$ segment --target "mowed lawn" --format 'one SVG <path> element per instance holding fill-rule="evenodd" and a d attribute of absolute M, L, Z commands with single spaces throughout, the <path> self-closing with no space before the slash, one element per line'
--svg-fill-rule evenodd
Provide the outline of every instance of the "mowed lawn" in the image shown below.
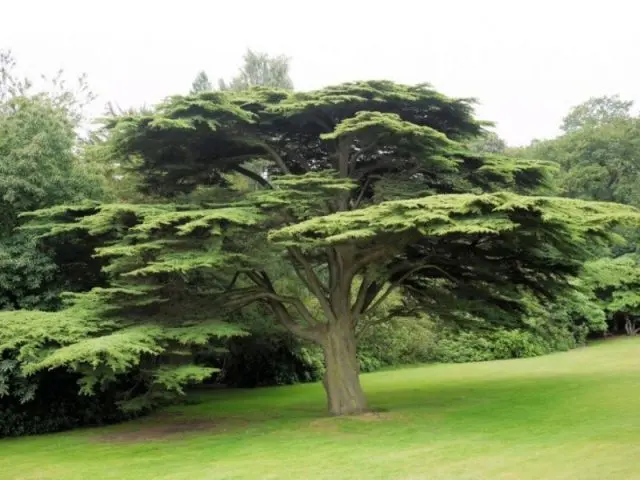
<path fill-rule="evenodd" d="M 362 379 L 372 404 L 379 412 L 356 418 L 325 418 L 323 393 L 320 384 L 242 391 L 217 391 L 194 395 L 190 405 L 169 409 L 147 418 L 122 425 L 27 438 L 0 440 L 0 479 L 76 479 L 80 480 L 125 479 L 209 480 L 216 479 L 462 479 L 640 479 L 640 338 L 607 341 L 579 350 L 531 359 L 456 365 L 433 365 L 364 375 Z"/>

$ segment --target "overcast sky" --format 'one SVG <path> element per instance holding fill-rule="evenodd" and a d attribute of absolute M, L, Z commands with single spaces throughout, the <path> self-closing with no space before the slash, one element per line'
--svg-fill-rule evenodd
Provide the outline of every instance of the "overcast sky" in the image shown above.
<path fill-rule="evenodd" d="M 99 114 L 107 101 L 114 101 L 123 107 L 155 102 L 168 95 L 187 91 L 197 71 L 203 69 L 213 78 L 233 76 L 247 47 L 275 54 L 284 53 L 292 58 L 292 76 L 297 89 L 310 89 L 348 80 L 385 78 L 401 82 L 428 82 L 448 95 L 477 97 L 481 103 L 477 110 L 482 118 L 497 122 L 497 132 L 514 145 L 554 135 L 567 108 L 592 96 L 615 93 L 640 102 L 640 7 L 632 0 L 584 1 L 570 0 L 362 0 L 155 0 L 0 0 L 0 48 L 11 48 L 24 72 L 35 75 L 63 68 L 70 74 L 86 72 L 99 100 L 93 108 Z"/>

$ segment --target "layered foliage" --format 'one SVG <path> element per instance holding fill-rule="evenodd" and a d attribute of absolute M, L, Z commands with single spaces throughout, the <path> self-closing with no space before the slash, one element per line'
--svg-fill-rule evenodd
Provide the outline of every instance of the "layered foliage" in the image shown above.
<path fill-rule="evenodd" d="M 18 77 L 15 72 L 16 62 L 10 53 L 0 51 L 0 310 L 10 310 L 2 327 L 7 335 L 26 331 L 25 342 L 35 333 L 16 320 L 15 314 L 22 315 L 28 313 L 13 310 L 35 308 L 52 311 L 61 307 L 60 292 L 87 290 L 102 283 L 101 262 L 91 257 L 94 245 L 79 238 L 69 241 L 64 248 L 49 248 L 41 243 L 34 232 L 19 229 L 21 213 L 66 202 L 76 202 L 91 198 L 98 200 L 104 196 L 104 183 L 99 173 L 78 154 L 79 140 L 75 131 L 83 119 L 82 108 L 92 97 L 82 77 L 76 87 L 67 85 L 61 72 L 45 81 L 45 91 L 36 91 L 29 80 Z M 125 418 L 111 399 L 124 384 L 120 382 L 94 398 L 79 399 L 77 395 L 79 374 L 61 369 L 30 374 L 18 350 L 8 343 L 0 351 L 0 436 L 47 432 L 90 423 L 99 423 Z M 38 346 L 49 348 L 45 333 L 41 343 L 32 343 L 31 357 Z M 58 332 L 64 320 L 63 316 L 60 322 L 41 327 Z M 28 323 L 37 330 L 35 323 Z"/>
<path fill-rule="evenodd" d="M 530 194 L 546 192 L 549 164 L 469 151 L 466 141 L 483 132 L 483 123 L 474 119 L 470 100 L 448 98 L 426 85 L 409 86 L 383 81 L 349 83 L 306 93 L 262 88 L 172 97 L 151 111 L 110 120 L 109 148 L 140 176 L 145 194 L 166 200 L 160 203 L 62 206 L 32 214 L 32 225 L 47 243 L 83 238 L 100 245 L 95 253 L 107 263 L 108 286 L 70 297 L 69 308 L 60 313 L 25 312 L 0 316 L 5 328 L 0 330 L 0 348 L 18 349 L 26 373 L 64 366 L 85 375 L 84 391 L 113 382 L 133 368 L 140 369 L 142 389 L 125 404 L 134 407 L 147 405 L 210 375 L 213 370 L 192 364 L 193 347 L 242 332 L 229 321 L 235 310 L 259 302 L 285 329 L 323 347 L 329 408 L 333 414 L 355 413 L 367 408 L 358 380 L 357 333 L 396 316 L 421 312 L 463 328 L 490 329 L 500 326 L 528 327 L 539 301 L 561 294 L 597 245 L 610 242 L 614 225 L 639 222 L 638 212 L 631 207 Z M 239 191 L 232 189 L 231 176 L 243 175 L 260 188 Z M 400 292 L 400 300 L 388 308 L 393 295 Z"/>

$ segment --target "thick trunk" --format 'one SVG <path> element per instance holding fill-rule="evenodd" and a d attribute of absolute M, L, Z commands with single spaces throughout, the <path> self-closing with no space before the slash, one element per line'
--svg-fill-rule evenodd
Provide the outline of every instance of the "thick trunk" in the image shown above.
<path fill-rule="evenodd" d="M 360 383 L 359 374 L 359 366 L 356 354 L 356 342 L 355 333 L 352 328 L 345 326 L 341 328 L 333 325 L 329 330 L 323 342 L 326 367 L 325 377 L 323 381 L 327 396 L 329 413 L 333 415 L 348 415 L 362 413 L 367 410 L 367 402 Z"/>

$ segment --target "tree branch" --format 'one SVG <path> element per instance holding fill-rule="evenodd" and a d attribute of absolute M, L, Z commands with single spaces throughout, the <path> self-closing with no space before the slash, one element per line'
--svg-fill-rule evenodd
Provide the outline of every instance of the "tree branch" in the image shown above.
<path fill-rule="evenodd" d="M 279 295 L 274 292 L 252 288 L 249 288 L 234 292 L 241 296 L 236 299 L 231 299 L 223 302 L 225 306 L 235 308 L 241 308 L 254 302 L 261 301 L 266 301 L 275 313 L 278 311 L 277 305 L 282 306 L 286 312 L 285 304 L 291 304 L 305 321 L 309 325 L 306 327 L 299 324 L 293 320 L 287 310 L 288 321 L 285 326 L 294 333 L 303 336 L 301 332 L 306 329 L 309 332 L 319 332 L 318 327 L 323 324 L 317 321 L 299 298 Z"/>
<path fill-rule="evenodd" d="M 264 288 L 271 290 L 269 283 L 265 280 L 266 279 L 259 274 L 260 273 L 255 272 L 247 271 L 249 272 L 245 272 L 250 279 L 257 285 Z"/>
<path fill-rule="evenodd" d="M 267 180 L 257 173 L 243 167 L 239 165 L 233 166 L 233 170 L 240 174 L 245 176 L 255 181 L 261 185 L 269 189 L 273 189 L 273 185 Z"/>
<path fill-rule="evenodd" d="M 426 269 L 434 269 L 439 271 L 452 280 L 455 281 L 457 280 L 439 267 L 432 265 L 420 265 L 409 270 L 403 274 L 400 278 L 393 282 L 381 296 L 372 304 L 367 308 L 367 311 L 371 311 L 375 310 L 378 306 L 384 302 L 392 292 L 394 290 L 405 280 L 410 276 L 418 271 Z"/>
<path fill-rule="evenodd" d="M 391 313 L 379 319 L 365 323 L 360 330 L 356 332 L 356 337 L 360 337 L 366 330 L 372 326 L 380 325 L 389 321 L 393 319 L 395 315 L 395 312 L 391 312 Z M 417 310 L 413 309 L 408 312 L 408 315 L 415 314 L 417 313 Z"/>
<path fill-rule="evenodd" d="M 349 148 L 351 145 L 351 141 L 350 135 L 346 137 L 339 137 L 337 144 L 338 165 L 338 169 L 342 177 L 347 177 L 349 174 L 349 158 L 350 160 Z"/>
<path fill-rule="evenodd" d="M 369 270 L 364 276 L 357 295 L 356 300 L 353 305 L 351 311 L 352 315 L 358 316 L 364 309 L 368 294 L 367 294 L 370 288 L 373 284 L 374 275 Z"/>
<path fill-rule="evenodd" d="M 371 181 L 371 177 L 367 177 L 366 181 L 365 179 L 365 183 L 361 188 L 361 190 L 355 202 L 352 202 L 351 208 L 353 209 L 357 209 L 360 205 L 360 204 Z"/>
<path fill-rule="evenodd" d="M 365 323 L 361 329 L 357 332 L 356 331 L 356 336 L 357 338 L 361 336 L 366 330 L 372 326 L 377 325 L 379 325 L 387 322 L 393 318 L 394 314 L 395 313 L 390 313 L 384 317 L 375 321 Z"/>
<path fill-rule="evenodd" d="M 328 320 L 335 320 L 336 316 L 331 305 L 326 296 L 328 289 L 321 282 L 314 271 L 312 266 L 297 247 L 289 247 L 288 250 L 292 256 L 294 261 L 296 261 L 304 268 L 306 279 L 306 284 L 310 291 L 318 300 Z M 299 272 L 294 263 L 294 270 L 301 275 L 303 272 Z"/>
<path fill-rule="evenodd" d="M 231 281 L 227 287 L 226 287 L 225 291 L 228 292 L 234 287 L 237 280 L 240 274 L 239 270 L 238 272 L 235 273 Z"/>
<path fill-rule="evenodd" d="M 336 288 L 338 283 L 339 273 L 337 270 L 337 263 L 336 252 L 333 247 L 327 247 L 326 251 L 327 257 L 327 263 L 329 274 L 329 296 Z"/>
<path fill-rule="evenodd" d="M 269 145 L 265 142 L 260 144 L 270 155 L 274 161 L 282 171 L 283 173 L 290 174 L 290 172 L 281 156 Z"/>
<path fill-rule="evenodd" d="M 296 323 L 292 318 L 285 306 L 277 301 L 267 301 L 277 319 L 281 325 L 296 335 L 302 338 L 319 343 L 322 341 L 322 331 L 319 327 L 311 328 L 306 328 Z"/>
<path fill-rule="evenodd" d="M 357 312 L 359 316 L 366 311 L 370 305 L 374 300 L 384 285 L 377 282 L 372 282 L 370 286 L 366 289 L 364 301 L 361 308 L 359 312 Z"/>
<path fill-rule="evenodd" d="M 349 270 L 346 274 L 348 280 L 350 281 L 360 270 L 368 265 L 374 261 L 379 259 L 389 254 L 387 247 L 383 248 L 372 248 L 364 255 L 359 259 L 355 261 Z"/>

